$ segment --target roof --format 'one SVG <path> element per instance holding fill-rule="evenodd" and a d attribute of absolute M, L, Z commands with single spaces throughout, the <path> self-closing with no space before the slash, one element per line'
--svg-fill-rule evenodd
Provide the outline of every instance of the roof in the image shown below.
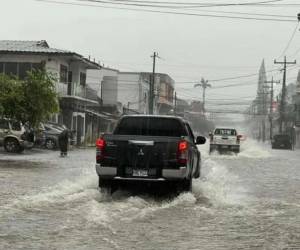
<path fill-rule="evenodd" d="M 130 115 L 127 115 L 121 116 L 125 118 L 128 117 L 134 117 L 149 118 L 161 118 L 174 119 L 185 120 L 181 117 L 172 115 L 156 115 L 140 114 L 134 114 Z"/>
<path fill-rule="evenodd" d="M 63 50 L 52 48 L 50 48 L 48 44 L 45 40 L 37 41 L 29 41 L 9 40 L 0 40 L 0 51 L 3 52 L 21 52 L 42 53 L 55 53 L 72 54 L 72 52 L 71 51 Z"/>
<path fill-rule="evenodd" d="M 92 68 L 100 68 L 100 65 L 85 58 L 81 55 L 71 51 L 58 49 L 54 48 L 50 48 L 48 44 L 45 40 L 35 41 L 10 40 L 0 40 L 0 54 L 6 53 L 15 54 L 37 54 L 54 55 L 71 56 L 87 64 Z"/>

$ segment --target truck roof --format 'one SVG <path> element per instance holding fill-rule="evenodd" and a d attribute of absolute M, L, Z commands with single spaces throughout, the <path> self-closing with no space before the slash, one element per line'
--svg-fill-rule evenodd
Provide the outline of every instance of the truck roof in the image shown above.
<path fill-rule="evenodd" d="M 131 115 L 125 115 L 120 118 L 133 117 L 141 117 L 150 118 L 148 117 L 153 118 L 166 118 L 177 119 L 185 122 L 187 121 L 183 118 L 179 116 L 169 115 L 152 115 L 138 114 L 135 114 Z"/>

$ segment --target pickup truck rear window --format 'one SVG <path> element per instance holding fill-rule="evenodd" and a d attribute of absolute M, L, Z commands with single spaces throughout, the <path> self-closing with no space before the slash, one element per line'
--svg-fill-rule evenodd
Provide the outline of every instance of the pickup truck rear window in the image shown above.
<path fill-rule="evenodd" d="M 237 133 L 235 129 L 215 129 L 215 130 L 214 134 L 217 135 L 221 135 L 236 136 L 237 134 Z"/>
<path fill-rule="evenodd" d="M 134 135 L 155 136 L 162 136 L 175 137 L 188 136 L 184 126 L 179 120 L 170 118 L 140 117 L 129 117 L 127 118 L 123 118 L 119 124 L 115 129 L 114 134 L 125 135 Z"/>

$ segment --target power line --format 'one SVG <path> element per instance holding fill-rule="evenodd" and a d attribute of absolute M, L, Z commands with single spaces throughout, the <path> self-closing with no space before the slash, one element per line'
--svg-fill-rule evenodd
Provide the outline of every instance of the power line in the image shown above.
<path fill-rule="evenodd" d="M 211 13 L 217 13 L 234 14 L 238 14 L 245 15 L 256 16 L 273 17 L 290 18 L 295 18 L 295 16 L 288 15 L 290 16 L 284 15 L 269 14 L 257 13 L 242 12 L 230 11 L 223 11 L 207 10 L 195 10 L 198 11 L 203 11 Z"/>
<path fill-rule="evenodd" d="M 289 47 L 292 41 L 295 36 L 296 32 L 297 31 L 299 26 L 299 22 L 298 22 L 294 29 L 290 38 L 285 48 L 282 52 L 278 58 L 281 58 L 284 54 L 285 56 L 285 54 Z"/>
<path fill-rule="evenodd" d="M 231 77 L 216 79 L 209 80 L 212 82 L 225 81 L 229 80 L 233 80 L 237 79 L 246 78 L 259 75 L 259 73 L 252 73 L 254 74 L 240 75 L 242 76 Z M 276 70 L 267 71 L 269 72 L 278 71 L 278 69 L 274 69 Z"/>
<path fill-rule="evenodd" d="M 264 21 L 285 22 L 294 22 L 296 21 L 291 19 L 263 18 L 248 17 L 236 16 L 216 15 L 208 14 L 202 14 L 186 12 L 165 11 L 148 9 L 136 8 L 119 7 L 111 6 L 105 6 L 97 4 L 97 5 L 74 3 L 60 1 L 50 0 L 36 0 L 34 1 L 60 4 L 67 5 L 80 6 L 95 7 L 111 9 L 127 10 L 141 12 L 157 13 L 164 14 L 169 14 L 186 16 L 203 17 L 223 18 L 228 19 L 250 20 L 260 21 Z M 103 4 L 110 4 L 108 3 L 103 1 L 102 5 Z"/>
<path fill-rule="evenodd" d="M 219 3 L 210 3 L 192 2 L 182 2 L 164 1 L 156 1 L 138 0 L 112 0 L 110 1 L 121 2 L 126 2 L 139 3 L 158 4 L 163 4 L 182 5 L 198 5 L 207 7 L 208 6 L 219 6 Z M 235 3 L 229 3 L 230 5 L 234 4 L 235 5 L 253 5 L 260 4 L 265 3 L 263 4 L 276 2 L 283 1 L 284 0 L 270 0 L 268 1 L 259 1 L 244 3 L 239 4 Z M 228 3 L 223 3 L 226 5 L 228 5 Z"/>
<path fill-rule="evenodd" d="M 225 81 L 229 80 L 233 80 L 242 78 L 246 78 L 254 76 L 258 76 L 260 74 L 258 73 L 252 73 L 254 74 L 240 75 L 242 76 L 231 77 L 216 79 L 208 80 L 211 82 Z M 279 69 L 274 69 L 272 70 L 266 71 L 266 73 L 275 72 L 275 71 L 279 71 Z"/>
<path fill-rule="evenodd" d="M 138 7 L 148 7 L 171 8 L 175 9 L 184 8 L 192 8 L 213 7 L 217 7 L 240 6 L 255 5 L 271 3 L 283 1 L 284 0 L 270 0 L 254 2 L 238 3 L 209 3 L 211 4 L 205 3 L 199 3 L 191 4 L 187 3 L 183 6 L 174 6 L 173 2 L 164 3 L 163 6 L 161 3 L 153 1 L 141 1 L 119 0 L 105 0 L 107 1 L 101 0 L 76 0 L 74 1 L 84 2 L 103 3 L 107 3 L 117 5 L 133 6 Z"/>

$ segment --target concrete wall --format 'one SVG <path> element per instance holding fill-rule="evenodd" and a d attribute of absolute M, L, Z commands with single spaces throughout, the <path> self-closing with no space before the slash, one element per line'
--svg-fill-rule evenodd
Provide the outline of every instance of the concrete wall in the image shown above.
<path fill-rule="evenodd" d="M 114 77 L 118 77 L 118 71 L 114 69 L 106 68 L 102 67 L 104 68 L 102 68 L 98 70 L 87 70 L 87 84 L 93 89 L 97 92 L 98 97 L 102 98 L 101 97 L 101 87 L 103 79 L 106 76 Z"/>
<path fill-rule="evenodd" d="M 101 84 L 102 86 L 101 93 L 103 105 L 116 105 L 118 101 L 118 78 L 114 76 L 104 76 L 102 81 Z"/>
<path fill-rule="evenodd" d="M 126 107 L 133 110 L 137 111 L 140 113 L 148 113 L 149 88 L 149 84 L 148 79 L 144 79 L 140 73 L 132 73 L 120 72 L 118 79 L 118 101 L 122 103 Z"/>

